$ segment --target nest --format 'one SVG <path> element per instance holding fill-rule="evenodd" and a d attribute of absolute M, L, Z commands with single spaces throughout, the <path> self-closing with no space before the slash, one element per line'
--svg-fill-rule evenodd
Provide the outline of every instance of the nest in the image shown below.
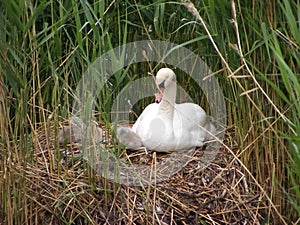
<path fill-rule="evenodd" d="M 28 223 L 49 224 L 259 224 L 263 221 L 266 210 L 271 210 L 262 203 L 263 194 L 255 191 L 255 186 L 248 181 L 244 173 L 243 168 L 223 146 L 212 162 L 205 169 L 200 169 L 199 165 L 206 147 L 197 149 L 193 152 L 190 159 L 182 169 L 160 182 L 154 182 L 150 185 L 143 185 L 134 187 L 116 183 L 102 177 L 88 165 L 82 156 L 81 147 L 79 143 L 69 143 L 63 146 L 55 141 L 58 131 L 52 128 L 50 133 L 41 128 L 37 133 L 34 156 L 32 163 L 27 164 L 27 168 L 18 168 L 21 174 L 26 177 L 26 184 L 28 192 L 26 196 L 31 202 L 32 213 L 27 216 Z M 119 156 L 135 164 L 152 165 L 168 159 L 170 154 L 140 151 L 135 152 L 122 149 Z M 229 137 L 231 132 L 224 143 L 234 151 L 235 146 Z M 106 140 L 112 138 L 105 130 Z"/>

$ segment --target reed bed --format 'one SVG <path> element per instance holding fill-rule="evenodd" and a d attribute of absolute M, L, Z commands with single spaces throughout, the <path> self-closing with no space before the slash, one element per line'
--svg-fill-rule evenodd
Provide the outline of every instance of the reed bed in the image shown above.
<path fill-rule="evenodd" d="M 0 224 L 298 224 L 300 215 L 300 160 L 299 156 L 300 136 L 300 99 L 299 15 L 300 7 L 299 1 L 252 1 L 228 1 L 216 0 L 172 2 L 160 0 L 152 3 L 141 1 L 34 1 L 2 0 L 0 4 L 0 21 L 2 28 L 0 35 L 0 145 Z M 218 156 L 205 170 L 197 170 L 197 163 L 201 158 L 204 149 L 198 149 L 185 167 L 163 182 L 141 187 L 130 187 L 112 182 L 99 176 L 82 157 L 78 143 L 61 146 L 58 142 L 59 130 L 71 118 L 76 86 L 89 65 L 106 52 L 117 46 L 140 40 L 162 40 L 184 45 L 200 56 L 209 66 L 218 80 L 226 100 L 227 118 L 226 138 Z M 109 127 L 110 110 L 114 99 L 121 89 L 134 80 L 145 76 L 157 66 L 153 61 L 131 66 L 116 73 L 99 95 L 96 118 L 105 129 Z M 195 102 L 206 108 L 208 102 L 194 83 L 179 73 L 178 81 L 188 92 Z M 138 157 L 149 163 L 153 160 L 164 160 L 166 155 L 151 153 L 144 155 Z M 137 115 L 151 100 L 144 99 L 133 107 Z M 124 156 L 137 159 L 132 152 L 125 151 Z"/>

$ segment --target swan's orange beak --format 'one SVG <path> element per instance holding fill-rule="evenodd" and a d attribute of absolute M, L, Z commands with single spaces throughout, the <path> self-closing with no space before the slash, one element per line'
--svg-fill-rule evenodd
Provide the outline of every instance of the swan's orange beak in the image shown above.
<path fill-rule="evenodd" d="M 156 103 L 160 103 L 162 99 L 163 94 L 161 92 L 157 92 L 155 95 L 155 101 Z"/>
<path fill-rule="evenodd" d="M 163 95 L 164 88 L 160 88 L 159 90 L 155 95 L 155 101 L 156 103 L 160 103 L 162 99 Z"/>

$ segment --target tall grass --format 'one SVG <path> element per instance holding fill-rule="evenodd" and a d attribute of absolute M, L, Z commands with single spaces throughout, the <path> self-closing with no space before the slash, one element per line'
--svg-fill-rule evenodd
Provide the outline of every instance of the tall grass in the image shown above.
<path fill-rule="evenodd" d="M 61 1 L 35 1 L 1 0 L 0 5 L 0 21 L 2 28 L 0 35 L 0 103 L 1 107 L 0 126 L 0 175 L 2 211 L 7 215 L 7 224 L 15 224 L 34 223 L 35 212 L 32 205 L 36 203 L 34 197 L 29 195 L 26 165 L 32 162 L 33 148 L 38 137 L 36 130 L 42 126 L 46 134 L 54 120 L 56 136 L 59 121 L 70 116 L 76 85 L 89 65 L 106 51 L 125 43 L 148 39 L 158 39 L 186 45 L 205 60 L 213 71 L 221 71 L 216 75 L 227 99 L 228 119 L 229 127 L 233 127 L 236 140 L 239 146 L 236 155 L 255 179 L 261 186 L 273 205 L 277 208 L 279 215 L 271 210 L 266 216 L 266 221 L 271 220 L 275 225 L 278 217 L 282 217 L 287 223 L 295 223 L 300 216 L 300 190 L 299 186 L 300 172 L 300 101 L 300 59 L 299 55 L 300 37 L 300 8 L 299 1 L 282 0 L 277 3 L 273 1 L 230 1 L 216 0 L 194 1 L 195 7 L 199 12 L 204 24 L 200 24 L 192 13 L 181 3 L 161 0 L 150 3 L 146 1 L 77 1 L 73 0 Z M 110 81 L 113 85 L 101 93 L 99 98 L 103 104 L 98 106 L 98 110 L 104 113 L 98 118 L 104 120 L 111 107 L 114 95 L 125 85 L 136 77 L 145 76 L 150 69 L 148 64 L 143 63 L 117 72 Z M 203 102 L 196 87 L 190 87 L 190 94 L 195 97 L 194 102 Z M 58 173 L 64 168 L 58 168 L 59 154 L 51 166 L 52 173 Z M 118 188 L 106 185 L 107 189 L 103 191 L 106 200 L 111 197 L 107 194 L 112 190 L 116 192 Z M 68 224 L 68 218 L 62 218 L 61 223 Z M 89 171 L 90 182 L 93 183 L 92 171 Z M 184 79 L 179 78 L 179 82 L 184 83 Z M 88 223 L 93 222 L 86 216 Z M 149 64 L 153 69 L 155 65 Z"/>

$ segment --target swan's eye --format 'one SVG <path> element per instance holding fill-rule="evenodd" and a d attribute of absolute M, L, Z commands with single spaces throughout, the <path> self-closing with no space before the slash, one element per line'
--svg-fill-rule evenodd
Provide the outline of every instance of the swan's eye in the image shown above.
<path fill-rule="evenodd" d="M 159 84 L 158 87 L 161 88 L 165 88 L 165 80 Z"/>

